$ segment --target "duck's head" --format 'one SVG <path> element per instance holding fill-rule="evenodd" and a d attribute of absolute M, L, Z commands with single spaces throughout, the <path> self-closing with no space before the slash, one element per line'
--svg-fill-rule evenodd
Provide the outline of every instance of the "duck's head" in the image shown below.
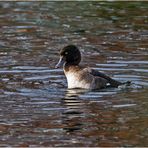
<path fill-rule="evenodd" d="M 80 63 L 81 59 L 81 54 L 78 48 L 74 45 L 69 45 L 60 50 L 60 59 L 58 63 L 55 67 L 58 68 L 66 64 L 71 65 L 78 65 Z"/>

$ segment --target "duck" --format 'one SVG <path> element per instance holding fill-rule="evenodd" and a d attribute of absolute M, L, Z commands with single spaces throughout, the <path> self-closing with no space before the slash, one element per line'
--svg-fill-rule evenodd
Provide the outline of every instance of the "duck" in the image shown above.
<path fill-rule="evenodd" d="M 59 61 L 55 67 L 56 68 L 58 68 L 63 67 L 64 73 L 66 77 L 68 85 L 68 89 L 73 89 L 77 88 L 93 90 L 106 88 L 109 87 L 115 87 L 117 88 L 118 86 L 123 84 L 123 83 L 113 79 L 107 75 L 103 73 L 89 67 L 85 67 L 80 65 L 81 57 L 81 53 L 77 46 L 73 45 L 68 45 L 66 46 L 60 50 L 60 57 Z"/>

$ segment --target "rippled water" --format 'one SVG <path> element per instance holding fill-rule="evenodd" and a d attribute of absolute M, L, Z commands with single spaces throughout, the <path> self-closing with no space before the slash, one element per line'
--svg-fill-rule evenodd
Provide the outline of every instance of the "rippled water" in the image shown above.
<path fill-rule="evenodd" d="M 148 11 L 148 2 L 49 2 L 0 2 L 0 98 L 0 146 L 85 146 L 148 146 L 148 117 L 147 119 L 148 109 L 147 101 L 148 95 L 148 51 L 147 53 L 148 45 L 148 29 L 147 25 Z M 115 79 L 123 82 L 128 80 L 132 81 L 131 87 L 123 87 L 106 89 L 95 91 L 89 91 L 77 89 L 68 90 L 66 80 L 64 75 L 62 69 L 53 69 L 58 60 L 58 51 L 67 44 L 75 44 L 80 48 L 83 56 L 82 64 L 86 66 L 90 66 L 111 76 Z"/>

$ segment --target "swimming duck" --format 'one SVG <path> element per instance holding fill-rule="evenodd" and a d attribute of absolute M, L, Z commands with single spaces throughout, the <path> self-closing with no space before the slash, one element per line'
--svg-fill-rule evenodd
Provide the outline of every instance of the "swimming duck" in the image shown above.
<path fill-rule="evenodd" d="M 98 71 L 93 69 L 80 66 L 79 64 L 81 60 L 81 54 L 79 48 L 74 45 L 69 45 L 60 50 L 60 59 L 57 65 L 56 64 L 56 68 L 63 67 L 66 78 L 67 78 L 68 88 L 73 89 L 71 88 L 75 88 L 92 89 L 90 90 L 96 89 L 100 89 L 110 87 L 117 87 L 122 84 L 124 84 L 118 81 L 117 81 L 102 73 Z"/>

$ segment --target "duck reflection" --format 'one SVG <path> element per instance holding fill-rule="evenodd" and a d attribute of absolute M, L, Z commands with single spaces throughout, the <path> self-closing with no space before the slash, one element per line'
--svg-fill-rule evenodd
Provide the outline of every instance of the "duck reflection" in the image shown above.
<path fill-rule="evenodd" d="M 64 97 L 62 101 L 63 105 L 67 108 L 66 109 L 62 114 L 63 120 L 63 124 L 66 126 L 63 128 L 66 132 L 70 133 L 68 132 L 73 132 L 77 130 L 81 130 L 83 125 L 83 119 L 82 119 L 84 116 L 83 109 L 84 111 L 83 104 L 84 106 L 83 100 L 80 99 L 80 96 L 86 93 L 87 91 L 88 93 L 88 90 L 80 89 L 68 89 L 66 93 L 65 98 Z"/>

